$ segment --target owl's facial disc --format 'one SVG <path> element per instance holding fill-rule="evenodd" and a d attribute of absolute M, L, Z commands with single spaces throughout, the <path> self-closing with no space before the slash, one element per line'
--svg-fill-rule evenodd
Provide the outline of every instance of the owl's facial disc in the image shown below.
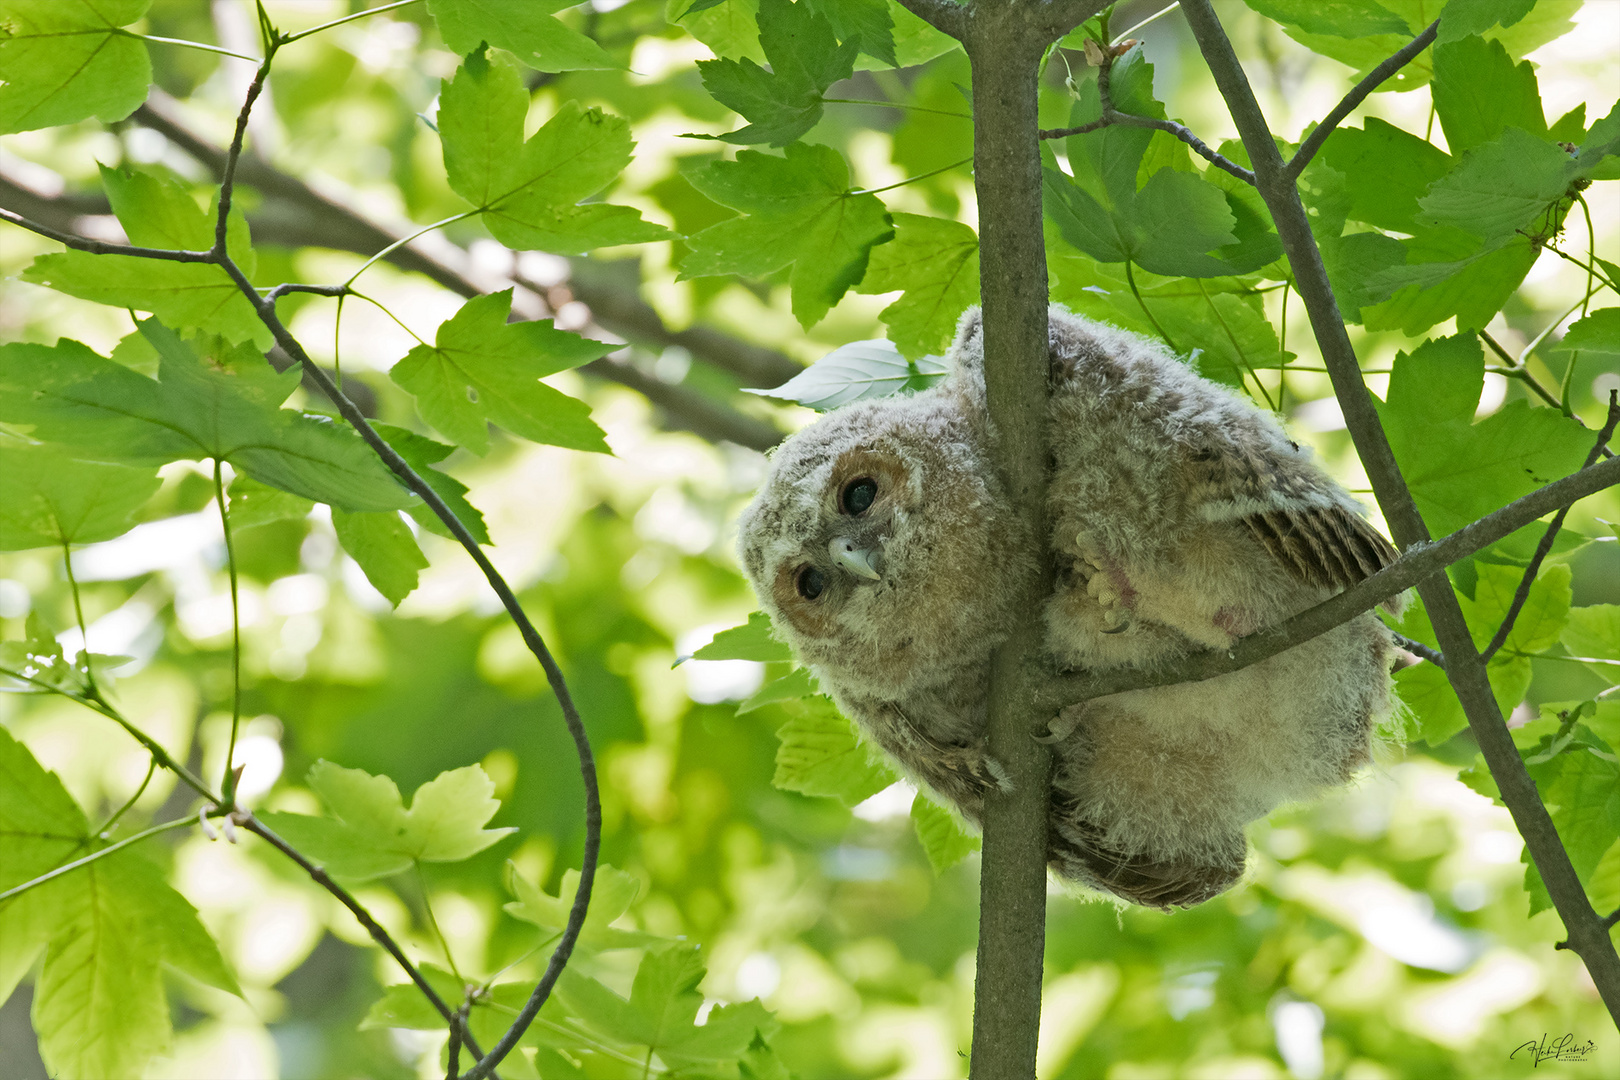
<path fill-rule="evenodd" d="M 866 548 L 858 547 L 854 541 L 847 537 L 834 537 L 828 545 L 829 553 L 834 563 L 861 578 L 873 581 L 881 580 L 880 570 L 882 555 L 881 551 L 878 547 Z"/>

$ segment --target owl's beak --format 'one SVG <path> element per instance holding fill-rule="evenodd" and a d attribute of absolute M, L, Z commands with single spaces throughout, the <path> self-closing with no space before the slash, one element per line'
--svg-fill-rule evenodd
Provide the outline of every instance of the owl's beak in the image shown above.
<path fill-rule="evenodd" d="M 873 549 L 862 549 L 857 547 L 853 541 L 847 538 L 834 538 L 829 545 L 829 551 L 832 558 L 836 563 L 857 576 L 875 581 L 880 580 L 880 575 L 875 567 L 880 554 Z"/>

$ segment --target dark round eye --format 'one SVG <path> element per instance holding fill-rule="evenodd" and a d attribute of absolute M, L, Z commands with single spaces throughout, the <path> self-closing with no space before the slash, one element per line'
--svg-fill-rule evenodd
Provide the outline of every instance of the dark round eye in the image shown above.
<path fill-rule="evenodd" d="M 825 576 L 821 571 L 813 566 L 806 566 L 798 574 L 796 580 L 796 587 L 799 594 L 807 600 L 815 600 L 822 592 L 825 585 Z"/>
<path fill-rule="evenodd" d="M 841 496 L 841 507 L 844 512 L 852 516 L 857 516 L 868 510 L 875 500 L 878 490 L 876 481 L 869 477 L 860 477 L 846 485 Z"/>

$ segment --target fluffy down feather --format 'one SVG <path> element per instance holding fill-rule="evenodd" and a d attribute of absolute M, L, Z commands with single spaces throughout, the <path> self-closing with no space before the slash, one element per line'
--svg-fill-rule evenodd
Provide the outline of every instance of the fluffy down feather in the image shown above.
<path fill-rule="evenodd" d="M 1235 393 L 1202 379 L 1154 342 L 1053 307 L 1050 312 L 1052 457 L 1047 538 L 1025 535 L 991 464 L 979 312 L 965 314 L 950 354 L 951 376 L 915 396 L 860 402 L 827 414 L 777 449 L 767 481 L 740 521 L 739 548 L 745 570 L 778 632 L 865 734 L 911 774 L 976 824 L 986 792 L 1006 779 L 984 748 L 989 657 L 1013 623 L 1012 588 L 1044 542 L 1058 566 L 1058 583 L 1046 605 L 1047 646 L 1056 665 L 1071 669 L 1160 664 L 1202 647 L 1220 647 L 1306 608 L 1382 567 L 1394 553 L 1346 493 L 1266 414 Z M 1390 709 L 1388 634 L 1369 613 L 1260 664 L 1213 680 L 1115 695 L 1066 710 L 1054 723 L 1056 758 L 1050 824 L 1050 865 L 1060 876 L 1141 904 L 1165 908 L 1200 903 L 1241 879 L 1246 851 L 1243 827 L 1277 806 L 1343 782 L 1368 760 L 1373 726 Z"/>

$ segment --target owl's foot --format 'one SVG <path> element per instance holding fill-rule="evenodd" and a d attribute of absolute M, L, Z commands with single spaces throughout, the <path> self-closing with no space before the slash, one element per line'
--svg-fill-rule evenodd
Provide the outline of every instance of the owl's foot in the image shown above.
<path fill-rule="evenodd" d="M 1080 553 L 1087 593 L 1102 611 L 1104 625 L 1100 629 L 1101 633 L 1112 635 L 1122 633 L 1131 627 L 1133 610 L 1138 594 L 1121 567 L 1101 552 L 1091 548 L 1083 548 Z"/>

